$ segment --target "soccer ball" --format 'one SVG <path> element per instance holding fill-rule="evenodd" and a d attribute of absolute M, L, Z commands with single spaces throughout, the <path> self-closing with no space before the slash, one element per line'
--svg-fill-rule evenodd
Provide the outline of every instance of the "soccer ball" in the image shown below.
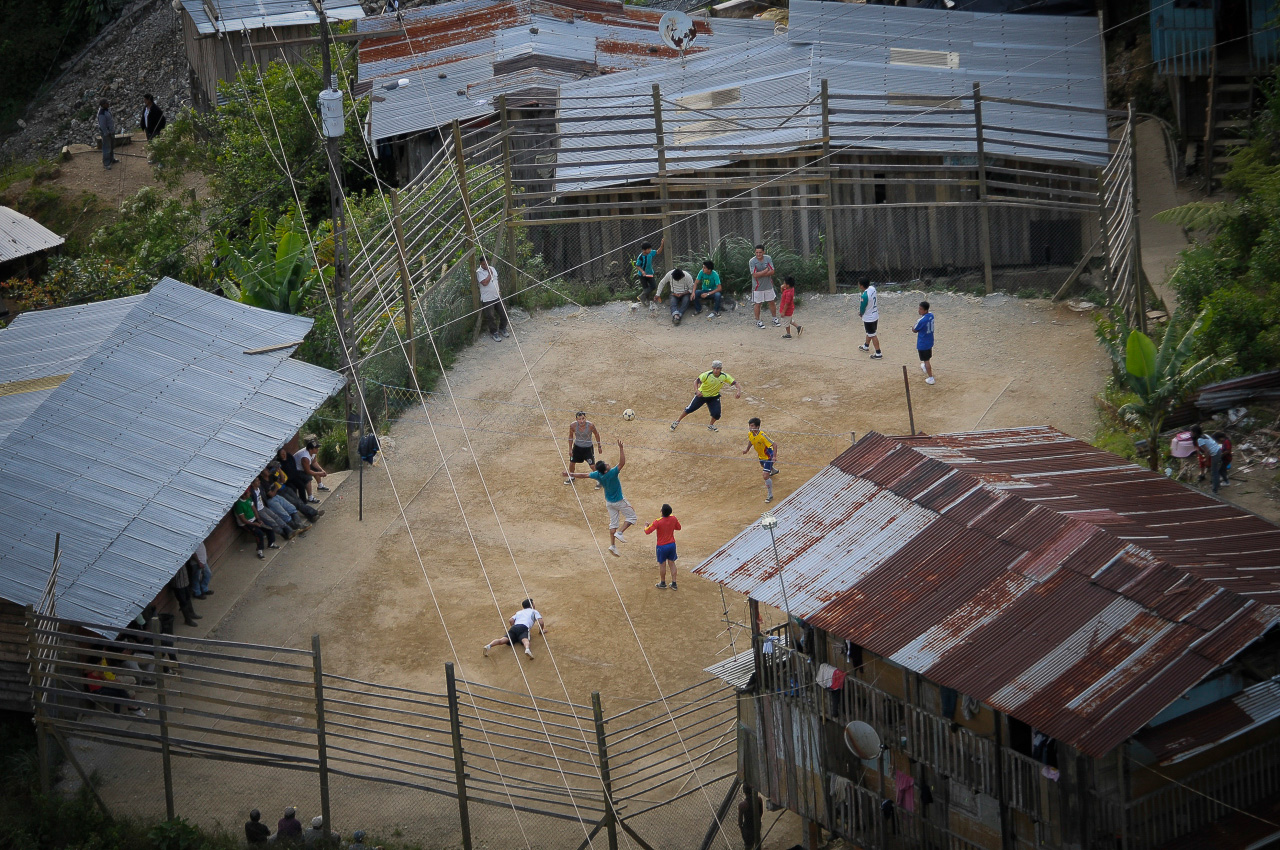
<path fill-rule="evenodd" d="M 629 408 L 624 411 L 622 415 L 624 420 L 631 421 L 635 419 L 635 411 Z"/>
<path fill-rule="evenodd" d="M 634 302 L 630 305 L 630 309 L 632 312 L 636 312 L 639 308 L 639 304 L 635 302 Z"/>

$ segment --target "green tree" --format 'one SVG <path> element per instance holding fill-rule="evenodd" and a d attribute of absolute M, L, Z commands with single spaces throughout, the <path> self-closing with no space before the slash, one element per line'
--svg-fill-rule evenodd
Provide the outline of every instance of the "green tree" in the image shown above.
<path fill-rule="evenodd" d="M 201 205 L 193 191 L 188 191 L 177 197 L 166 197 L 161 190 L 148 185 L 123 202 L 116 219 L 100 228 L 89 241 L 89 251 L 122 263 L 132 261 L 156 277 L 169 276 L 194 285 L 206 278 L 200 251 Z"/>
<path fill-rule="evenodd" d="M 1096 327 L 1097 338 L 1111 357 L 1117 383 L 1137 397 L 1118 408 L 1117 414 L 1145 439 L 1148 464 L 1152 471 L 1158 471 L 1161 457 L 1160 436 L 1167 415 L 1191 390 L 1231 364 L 1234 357 L 1206 356 L 1192 362 L 1197 337 L 1205 318 L 1204 312 L 1187 324 L 1182 313 L 1171 317 L 1157 343 L 1144 333 L 1128 327 L 1122 317 L 1112 320 L 1100 319 Z"/>
<path fill-rule="evenodd" d="M 218 249 L 231 282 L 223 287 L 228 295 L 248 305 L 290 314 L 302 312 L 308 296 L 318 284 L 326 285 L 335 273 L 331 265 L 318 266 L 302 224 L 291 212 L 281 216 L 273 228 L 264 210 L 254 212 L 252 225 L 253 237 L 244 249 L 231 243 L 223 236 L 218 237 Z M 327 239 L 327 231 L 312 234 L 319 244 Z"/>

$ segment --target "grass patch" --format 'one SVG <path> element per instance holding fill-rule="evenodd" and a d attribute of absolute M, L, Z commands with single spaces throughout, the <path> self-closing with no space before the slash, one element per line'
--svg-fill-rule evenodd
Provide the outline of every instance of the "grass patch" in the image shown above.
<path fill-rule="evenodd" d="M 113 212 L 94 194 L 87 192 L 74 193 L 58 186 L 42 185 L 45 181 L 55 179 L 56 168 L 46 164 L 34 166 L 27 176 L 34 182 L 27 189 L 6 199 L 6 205 L 27 216 L 66 239 L 65 253 L 74 257 L 84 252 L 95 232 L 112 217 Z"/>
<path fill-rule="evenodd" d="M 1146 457 L 1141 455 L 1135 443 L 1134 430 L 1116 413 L 1121 406 L 1136 399 L 1136 395 L 1128 392 L 1116 385 L 1114 378 L 1109 378 L 1104 389 L 1095 399 L 1099 419 L 1098 426 L 1091 441 L 1094 446 L 1125 458 L 1144 467 L 1147 462 Z"/>

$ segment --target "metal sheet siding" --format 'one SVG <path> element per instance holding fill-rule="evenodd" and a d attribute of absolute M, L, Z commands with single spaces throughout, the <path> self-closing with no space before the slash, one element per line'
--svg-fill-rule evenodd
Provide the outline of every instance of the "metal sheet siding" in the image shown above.
<path fill-rule="evenodd" d="M 0 334 L 0 352 L 16 352 L 31 339 L 31 328 L 46 328 L 59 347 L 40 369 L 80 358 L 72 373 L 0 442 L 0 515 L 7 517 L 7 534 L 0 541 L 0 596 L 23 605 L 35 601 L 47 578 L 55 533 L 62 533 L 63 556 L 58 606 L 61 615 L 109 625 L 124 625 L 156 595 L 274 453 L 342 382 L 341 375 L 290 360 L 291 349 L 246 356 L 245 350 L 302 340 L 312 320 L 247 307 L 165 278 L 148 294 L 97 310 L 63 311 L 21 318 Z M 85 324 L 80 338 L 78 320 L 86 312 L 106 321 Z"/>
<path fill-rule="evenodd" d="M 318 17 L 309 0 L 217 0 L 215 7 L 219 16 L 216 22 L 209 18 L 201 0 L 182 0 L 182 6 L 201 35 L 206 35 L 268 28 L 317 24 Z M 348 21 L 364 18 L 363 8 L 357 0 L 328 0 L 323 6 L 329 21 Z"/>
<path fill-rule="evenodd" d="M 698 566 L 694 572 L 776 606 L 938 682 L 980 699 L 1094 756 L 1102 755 L 1148 722 L 1180 695 L 1280 621 L 1280 610 L 1257 599 L 1277 600 L 1280 554 L 1273 525 L 1044 427 L 899 439 L 870 433 L 779 505 L 777 536 L 782 580 L 765 530 L 753 525 Z M 1204 523 L 1172 524 L 1168 516 L 1189 511 L 1212 519 L 1216 534 L 1204 536 Z"/>
<path fill-rule="evenodd" d="M 0 263 L 8 262 L 62 245 L 65 240 L 60 236 L 44 227 L 34 220 L 7 207 L 0 206 Z"/>

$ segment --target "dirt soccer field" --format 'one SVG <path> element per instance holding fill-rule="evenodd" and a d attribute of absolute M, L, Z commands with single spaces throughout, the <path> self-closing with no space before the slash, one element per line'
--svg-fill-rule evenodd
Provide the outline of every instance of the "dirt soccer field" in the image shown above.
<path fill-rule="evenodd" d="M 560 474 L 572 412 L 584 408 L 604 435 L 606 460 L 617 462 L 617 439 L 628 445 L 623 490 L 646 524 L 667 501 L 684 527 L 677 537 L 681 568 L 692 568 L 767 508 L 755 454 L 743 456 L 747 418 L 758 415 L 780 446 L 775 505 L 848 445 L 850 432 L 904 433 L 908 426 L 901 365 L 908 365 L 917 429 L 935 432 L 1046 423 L 1086 438 L 1094 426 L 1093 396 L 1105 381 L 1105 359 L 1094 341 L 1090 317 L 1044 301 L 931 295 L 937 317 L 936 386 L 925 386 L 910 332 L 922 292 L 888 293 L 880 295 L 883 361 L 872 361 L 855 347 L 862 342 L 856 296 L 808 296 L 796 313 L 805 335 L 786 341 L 772 325 L 758 330 L 745 308 L 713 321 L 690 315 L 680 327 L 621 303 L 540 314 L 515 325 L 514 337 L 497 344 L 484 336 L 448 373 L 457 408 L 445 394 L 406 412 L 392 429 L 395 445 L 385 464 L 365 473 L 364 522 L 357 522 L 357 479 L 353 474 L 328 501 L 328 515 L 308 539 L 278 554 L 210 634 L 218 638 L 304 646 L 315 631 L 324 639 L 326 669 L 368 680 L 412 687 L 438 687 L 444 662 L 457 657 L 462 676 L 500 686 L 533 692 L 582 700 L 599 689 L 608 710 L 675 691 L 697 679 L 729 646 L 719 586 L 682 574 L 679 591 L 658 590 L 653 540 L 638 528 L 628 533 L 620 558 L 608 554 L 607 518 L 602 497 L 589 480 L 564 487 Z M 708 432 L 706 410 L 695 413 L 673 434 L 668 426 L 692 396 L 694 377 L 717 357 L 746 390 L 741 401 L 726 393 L 720 432 Z M 480 645 L 503 634 L 505 619 L 531 594 L 552 630 L 534 644 L 534 661 L 499 651 L 484 659 Z M 742 620 L 742 599 L 728 599 L 731 616 Z M 631 423 L 621 417 L 628 406 L 638 417 Z"/>

